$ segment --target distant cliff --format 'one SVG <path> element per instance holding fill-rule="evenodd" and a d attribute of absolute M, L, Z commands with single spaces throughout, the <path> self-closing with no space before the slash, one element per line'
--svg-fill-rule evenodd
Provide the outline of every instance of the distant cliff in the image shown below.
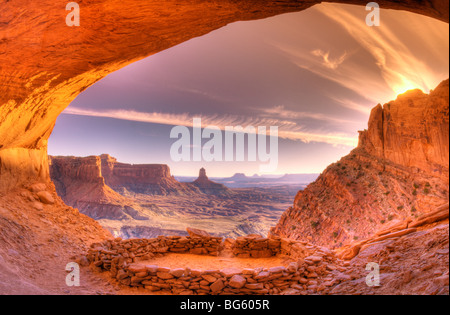
<path fill-rule="evenodd" d="M 210 180 L 209 179 L 206 174 L 206 170 L 202 167 L 199 172 L 199 176 L 192 184 L 196 187 L 202 192 L 206 194 L 217 195 L 230 194 L 233 192 L 223 184 L 216 183 Z"/>
<path fill-rule="evenodd" d="M 146 164 L 136 165 L 120 163 L 114 158 L 106 154 L 100 156 L 101 160 L 101 170 L 106 184 L 116 191 L 123 193 L 124 190 L 133 192 L 154 195 L 187 195 L 199 193 L 198 189 L 187 184 L 178 182 L 171 174 L 169 166 L 161 164 Z"/>
<path fill-rule="evenodd" d="M 169 166 L 160 164 L 149 164 L 135 165 L 120 163 L 113 157 L 105 154 L 100 156 L 80 157 L 49 157 L 50 175 L 55 185 L 58 194 L 66 204 L 79 209 L 83 213 L 95 219 L 123 220 L 132 218 L 138 220 L 144 220 L 148 219 L 144 209 L 134 201 L 134 194 L 171 196 L 222 195 L 232 194 L 232 190 L 223 185 L 209 180 L 204 169 L 200 171 L 199 179 L 190 183 L 180 183 L 171 175 Z"/>
<path fill-rule="evenodd" d="M 83 213 L 95 219 L 104 219 L 121 220 L 129 218 L 140 220 L 146 219 L 146 217 L 138 213 L 133 202 L 114 191 L 110 187 L 106 185 L 101 170 L 101 161 L 99 157 L 94 156 L 88 157 L 49 157 L 50 174 L 56 188 L 58 194 L 66 204 L 78 209 Z"/>
<path fill-rule="evenodd" d="M 307 239 L 316 243 L 339 246 L 360 239 L 368 237 L 378 229 L 424 214 L 441 205 L 449 200 L 449 82 L 447 79 L 428 95 L 418 90 L 413 90 L 401 95 L 397 99 L 382 106 L 378 104 L 371 112 L 367 130 L 360 132 L 359 146 L 338 162 L 331 165 L 311 184 L 295 198 L 294 205 L 284 213 L 273 232 L 283 236 L 299 239 Z"/>

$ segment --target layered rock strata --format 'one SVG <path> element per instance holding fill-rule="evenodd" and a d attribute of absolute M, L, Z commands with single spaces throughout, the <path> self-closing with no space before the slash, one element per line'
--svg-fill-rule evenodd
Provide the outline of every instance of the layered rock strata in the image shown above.
<path fill-rule="evenodd" d="M 284 213 L 273 232 L 285 237 L 304 239 L 319 244 L 337 247 L 369 237 L 379 229 L 428 213 L 449 200 L 449 82 L 447 79 L 428 95 L 418 90 L 409 91 L 388 104 L 376 106 L 371 113 L 367 130 L 360 132 L 359 146 L 347 156 L 327 168 L 315 182 L 311 184 L 295 198 L 294 205 Z"/>
<path fill-rule="evenodd" d="M 199 172 L 199 176 L 192 184 L 196 187 L 202 192 L 206 194 L 213 195 L 218 195 L 231 194 L 231 190 L 224 185 L 222 184 L 216 183 L 210 180 L 209 179 L 206 174 L 206 170 L 202 167 Z"/>
<path fill-rule="evenodd" d="M 138 212 L 133 202 L 119 194 L 106 185 L 105 180 L 102 174 L 100 157 L 94 156 L 89 157 L 49 157 L 50 169 L 50 173 L 58 194 L 66 204 L 79 209 L 83 213 L 94 219 L 100 219 L 123 220 L 129 218 L 145 221 L 146 217 Z"/>
<path fill-rule="evenodd" d="M 122 193 L 128 191 L 136 193 L 140 193 L 150 195 L 189 195 L 201 192 L 193 186 L 178 182 L 171 174 L 169 166 L 162 164 L 145 164 L 137 165 L 120 163 L 114 158 L 105 154 L 100 156 L 101 160 L 101 166 L 102 174 L 105 179 L 105 183 L 114 190 Z"/>

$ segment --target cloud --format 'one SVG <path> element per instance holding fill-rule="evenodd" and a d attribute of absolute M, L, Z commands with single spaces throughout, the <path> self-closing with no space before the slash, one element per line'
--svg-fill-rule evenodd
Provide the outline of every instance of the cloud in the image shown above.
<path fill-rule="evenodd" d="M 345 124 L 354 123 L 356 121 L 337 118 L 330 115 L 325 115 L 321 113 L 294 111 L 286 109 L 284 105 L 279 105 L 274 107 L 270 108 L 261 109 L 261 111 L 263 116 L 278 117 L 285 119 L 289 119 L 289 120 L 306 118 L 311 119 L 318 120 L 326 122 L 332 122 L 340 124 Z M 339 104 L 341 101 L 336 99 Z"/>
<path fill-rule="evenodd" d="M 429 28 L 443 27 L 437 21 L 433 26 L 425 22 L 423 27 L 418 33 L 414 28 L 406 29 L 402 29 L 408 18 L 413 13 L 405 12 L 400 12 L 404 15 L 404 19 L 399 15 L 397 19 L 389 18 L 382 18 L 393 13 L 388 10 L 382 10 L 381 27 L 368 27 L 360 13 L 350 6 L 339 6 L 331 4 L 323 4 L 320 11 L 325 15 L 337 23 L 373 57 L 382 77 L 390 89 L 396 94 L 402 93 L 409 89 L 418 88 L 426 92 L 435 86 L 437 74 L 421 59 L 416 56 L 410 49 L 408 41 L 412 35 L 417 42 L 425 42 L 425 38 L 430 36 Z M 439 57 L 448 54 L 448 49 L 442 49 Z M 391 25 L 383 25 L 383 22 L 389 20 Z M 425 17 L 415 17 L 418 18 L 429 19 Z M 430 49 L 430 52 L 437 53 Z M 432 55 L 428 58 L 434 58 Z"/>
<path fill-rule="evenodd" d="M 358 112 L 362 113 L 366 115 L 369 115 L 371 111 L 374 106 L 373 105 L 367 106 L 359 104 L 347 98 L 339 98 L 331 95 L 327 96 L 334 101 L 342 106 Z"/>
<path fill-rule="evenodd" d="M 350 53 L 345 53 L 346 63 L 341 63 L 338 67 L 336 62 L 332 65 L 324 66 L 324 58 L 317 58 L 318 52 L 315 56 L 309 49 L 294 47 L 286 43 L 277 43 L 273 42 L 272 45 L 287 56 L 288 59 L 296 66 L 328 80 L 332 81 L 340 85 L 358 95 L 368 100 L 370 103 L 375 104 L 384 100 L 389 101 L 393 96 L 389 87 L 383 80 L 379 72 L 368 71 L 362 72 L 363 65 L 358 61 L 349 58 Z M 336 53 L 341 48 L 335 47 Z M 368 63 L 372 61 L 367 60 Z"/>
<path fill-rule="evenodd" d="M 271 45 L 286 55 L 292 63 L 301 68 L 340 85 L 365 98 L 373 106 L 378 103 L 385 103 L 396 98 L 398 94 L 417 88 L 427 92 L 448 76 L 448 40 L 442 36 L 448 35 L 448 26 L 444 23 L 408 12 L 381 10 L 381 27 L 368 27 L 365 23 L 365 16 L 368 12 L 358 6 L 323 3 L 311 9 L 328 18 L 329 26 L 333 28 L 334 38 L 340 38 L 339 42 L 330 43 L 330 39 L 316 37 L 312 40 L 303 42 L 303 46 L 295 45 L 280 39 L 270 41 Z M 444 67 L 433 65 L 434 60 L 444 61 Z M 360 113 L 365 110 L 359 108 Z"/>
<path fill-rule="evenodd" d="M 311 52 L 314 56 L 321 57 L 323 61 L 323 65 L 328 68 L 334 70 L 338 68 L 345 60 L 347 56 L 347 52 L 344 52 L 344 54 L 337 58 L 333 60 L 330 59 L 330 52 L 325 52 L 320 49 L 316 49 Z"/>
<path fill-rule="evenodd" d="M 108 118 L 131 121 L 160 124 L 167 125 L 192 127 L 193 122 L 193 118 L 198 117 L 202 119 L 202 127 L 212 126 L 216 126 L 224 131 L 226 126 L 268 126 L 277 126 L 279 130 L 278 134 L 279 138 L 293 140 L 298 140 L 306 143 L 315 142 L 327 143 L 336 146 L 342 146 L 355 147 L 357 144 L 357 138 L 341 133 L 319 132 L 310 131 L 290 120 L 279 118 L 268 118 L 264 117 L 260 118 L 239 116 L 237 115 L 220 115 L 216 114 L 210 115 L 193 114 L 185 113 L 177 114 L 152 112 L 152 113 L 134 111 L 130 110 L 106 110 L 98 111 L 91 109 L 86 109 L 71 107 L 65 110 L 63 114 Z"/>

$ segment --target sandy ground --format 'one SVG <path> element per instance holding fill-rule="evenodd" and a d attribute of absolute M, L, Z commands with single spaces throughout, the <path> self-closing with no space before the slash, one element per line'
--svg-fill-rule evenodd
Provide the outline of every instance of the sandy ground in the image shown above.
<path fill-rule="evenodd" d="M 82 267 L 80 277 L 80 287 L 69 287 L 66 283 L 67 272 L 65 267 L 69 262 L 73 262 L 86 253 L 90 243 L 103 241 L 111 236 L 101 228 L 99 224 L 62 203 L 52 191 L 56 202 L 51 205 L 42 205 L 40 209 L 35 207 L 34 194 L 24 189 L 20 189 L 9 194 L 0 195 L 0 295 L 16 294 L 20 295 L 37 294 L 85 294 L 89 295 L 102 294 L 114 294 L 116 290 L 105 276 L 95 273 L 88 267 Z"/>
<path fill-rule="evenodd" d="M 160 267 L 167 267 L 172 269 L 181 268 L 187 268 L 199 270 L 216 270 L 228 268 L 237 268 L 241 269 L 252 268 L 252 269 L 260 267 L 267 268 L 282 266 L 287 266 L 290 261 L 288 258 L 275 257 L 254 259 L 255 258 L 230 258 L 206 256 L 201 256 L 189 254 L 169 254 L 164 256 L 151 259 L 151 260 L 138 263 L 141 264 L 156 265 Z"/>

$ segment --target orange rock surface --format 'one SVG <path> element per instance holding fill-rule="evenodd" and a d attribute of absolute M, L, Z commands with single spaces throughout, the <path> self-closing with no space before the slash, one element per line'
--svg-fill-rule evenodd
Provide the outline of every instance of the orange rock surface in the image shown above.
<path fill-rule="evenodd" d="M 9 189 L 29 180 L 49 180 L 46 156 L 47 143 L 57 117 L 79 93 L 108 74 L 138 60 L 236 21 L 257 19 L 305 9 L 321 1 L 252 1 L 248 0 L 236 1 L 227 0 L 216 2 L 201 0 L 166 1 L 146 0 L 85 0 L 81 5 L 81 27 L 69 27 L 65 24 L 67 0 L 44 0 L 37 2 L 22 0 L 0 0 L 0 11 L 0 190 Z M 433 0 L 400 2 L 384 0 L 378 2 L 382 7 L 408 10 L 430 16 L 448 22 L 449 16 L 448 1 Z M 338 2 L 366 5 L 366 1 L 357 0 L 337 1 Z"/>
<path fill-rule="evenodd" d="M 82 269 L 83 285 L 79 288 L 68 288 L 65 284 L 65 265 L 71 261 L 83 262 L 81 255 L 90 243 L 104 240 L 112 237 L 95 222 L 62 202 L 50 182 L 47 152 L 47 142 L 58 116 L 80 92 L 110 73 L 136 61 L 236 21 L 258 19 L 289 12 L 300 11 L 320 2 L 284 0 L 279 1 L 227 0 L 220 1 L 194 0 L 95 0 L 82 0 L 81 27 L 67 27 L 65 23 L 67 1 L 59 0 L 28 1 L 24 0 L 0 0 L 0 291 L 5 294 L 55 293 L 64 294 L 84 294 L 111 293 L 112 287 L 86 269 Z M 361 218 L 366 209 L 372 209 L 371 217 L 380 217 L 389 202 L 387 197 L 382 207 L 374 207 L 376 197 L 380 192 L 388 193 L 384 187 L 393 187 L 396 202 L 406 195 L 404 207 L 408 212 L 408 191 L 416 188 L 417 210 L 425 212 L 428 207 L 448 197 L 448 164 L 445 178 L 445 148 L 433 147 L 434 143 L 443 143 L 442 121 L 437 120 L 437 126 L 427 126 L 432 145 L 421 137 L 413 141 L 390 137 L 376 129 L 367 135 L 367 148 L 358 151 L 355 157 L 345 158 L 342 163 L 352 171 L 344 177 L 339 173 L 343 166 L 331 166 L 319 180 L 298 197 L 295 205 L 280 222 L 279 228 L 297 226 L 296 222 L 312 221 L 310 227 L 328 226 L 338 232 L 341 242 L 358 233 L 363 226 L 370 233 L 379 224 L 352 224 L 353 230 L 337 230 L 345 225 L 345 217 Z M 398 292 L 398 287 L 406 292 L 448 293 L 448 224 L 443 227 L 438 226 L 426 233 L 410 233 L 401 243 L 385 244 L 363 252 L 365 256 L 357 255 L 355 264 L 376 258 L 398 264 L 399 258 L 386 249 L 396 249 L 400 256 L 412 257 L 415 269 L 423 272 L 418 274 L 404 272 L 402 280 L 394 272 L 383 292 Z M 380 7 L 407 10 L 449 22 L 448 0 L 405 1 L 379 0 Z M 353 276 L 338 274 L 334 277 L 345 282 L 323 293 L 373 293 L 360 281 L 352 283 L 357 277 L 352 270 Z M 390 175 L 377 177 L 375 172 L 370 172 L 364 183 L 375 181 L 376 190 L 364 191 L 363 186 L 351 184 L 360 164 Z M 353 203 L 354 209 L 342 217 L 330 217 L 321 198 L 327 198 L 328 191 L 347 211 Z M 320 242 L 329 237 L 303 226 L 302 234 Z M 395 145 L 405 146 L 414 145 L 400 154 L 388 150 Z M 429 108 L 428 116 L 442 118 L 441 113 Z M 357 0 L 334 1 L 366 5 L 367 1 Z M 361 190 L 356 192 L 343 186 L 346 177 L 349 184 Z M 378 139 L 386 145 L 387 150 L 380 151 L 377 145 Z M 364 199 L 366 204 L 357 202 L 364 193 L 373 197 Z M 382 113 L 396 118 L 396 113 L 388 109 Z M 417 278 L 422 278 L 423 288 L 414 284 Z M 396 124 L 383 124 L 389 130 L 396 129 Z M 418 148 L 425 149 L 416 156 L 411 153 Z M 321 288 L 311 284 L 311 293 Z M 404 181 L 397 181 L 404 176 L 413 176 Z M 301 204 L 308 204 L 308 208 L 299 210 Z M 428 244 L 416 250 L 415 244 Z M 433 275 L 436 279 L 430 284 L 426 283 Z M 411 173 L 411 167 L 417 168 L 417 173 Z M 412 289 L 401 283 L 412 283 Z M 447 177 L 446 192 L 442 189 Z M 447 82 L 447 115 L 448 111 L 448 86 Z M 409 268 L 413 265 L 408 261 L 405 265 Z M 373 152 L 368 143 L 374 144 Z M 291 236 L 299 237 L 298 231 Z"/>
<path fill-rule="evenodd" d="M 149 164 L 133 165 L 124 163 L 120 163 L 114 158 L 106 154 L 101 156 L 101 171 L 107 185 L 117 191 L 121 192 L 125 189 L 129 191 L 151 195 L 187 195 L 199 193 L 197 189 L 185 183 L 180 183 L 172 176 L 168 165 L 160 164 Z"/>
<path fill-rule="evenodd" d="M 101 160 L 99 156 L 81 157 L 50 157 L 50 171 L 52 180 L 55 185 L 58 194 L 66 204 L 79 209 L 85 214 L 94 219 L 106 219 L 121 220 L 135 217 L 139 219 L 138 213 L 133 209 L 134 203 L 130 200 L 116 192 L 105 183 L 105 179 L 102 175 L 101 164 Z"/>
<path fill-rule="evenodd" d="M 367 238 L 383 227 L 416 217 L 431 211 L 449 200 L 449 83 L 447 79 L 427 95 L 418 90 L 411 91 L 399 96 L 396 100 L 382 106 L 378 105 L 372 111 L 367 130 L 360 133 L 360 139 L 358 147 L 340 161 L 329 166 L 318 179 L 297 196 L 292 207 L 284 213 L 274 231 L 281 236 L 297 239 L 306 239 L 318 244 L 338 247 L 358 240 Z"/>

